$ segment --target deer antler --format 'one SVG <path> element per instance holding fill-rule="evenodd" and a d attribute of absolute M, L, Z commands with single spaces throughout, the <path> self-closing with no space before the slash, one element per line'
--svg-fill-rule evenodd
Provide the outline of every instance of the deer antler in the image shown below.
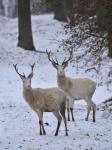
<path fill-rule="evenodd" d="M 30 73 L 28 77 L 29 77 L 33 76 L 33 72 L 35 64 L 35 63 L 31 65 L 30 64 L 32 72 Z"/>
<path fill-rule="evenodd" d="M 15 69 L 15 72 L 16 70 L 17 74 L 20 74 L 18 75 L 25 78 L 25 76 L 24 72 L 22 76 L 18 71 L 17 66 L 17 64 L 14 65 L 13 63 L 13 65 Z"/>
<path fill-rule="evenodd" d="M 47 49 L 46 52 L 46 53 L 48 57 L 49 61 L 50 61 L 55 65 L 59 65 L 57 58 L 55 60 L 52 58 L 53 59 L 50 58 L 51 52 L 50 50 L 49 53 Z"/>
<path fill-rule="evenodd" d="M 73 57 L 73 50 L 69 50 L 69 53 L 70 55 L 68 59 L 66 59 L 66 56 L 63 62 L 62 61 L 62 65 L 63 65 L 69 62 Z"/>

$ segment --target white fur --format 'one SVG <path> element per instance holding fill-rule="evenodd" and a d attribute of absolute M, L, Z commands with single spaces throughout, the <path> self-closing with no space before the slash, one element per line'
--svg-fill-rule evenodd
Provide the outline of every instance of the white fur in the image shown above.
<path fill-rule="evenodd" d="M 96 83 L 93 81 L 89 79 L 85 78 L 79 78 L 75 79 L 67 77 L 65 75 L 64 68 L 67 66 L 63 67 L 63 65 L 58 65 L 54 67 L 57 69 L 57 81 L 58 85 L 69 97 L 69 103 L 67 104 L 67 108 L 69 108 L 73 109 L 73 105 L 74 101 L 73 103 L 74 100 L 78 100 L 82 99 L 85 100 L 88 106 L 88 110 L 86 120 L 88 120 L 88 118 L 91 108 L 93 109 L 93 121 L 95 121 L 95 116 L 96 106 L 92 100 L 92 97 L 95 91 L 96 87 Z M 68 110 L 69 112 L 69 109 Z M 68 115 L 69 117 L 69 114 Z"/>
<path fill-rule="evenodd" d="M 66 135 L 68 135 L 67 130 L 67 125 L 66 121 L 65 112 L 67 97 L 66 95 L 61 89 L 57 88 L 49 88 L 45 89 L 37 88 L 32 88 L 31 85 L 31 79 L 33 75 L 30 77 L 25 77 L 20 75 L 21 78 L 23 82 L 23 94 L 24 98 L 31 108 L 38 114 L 40 127 L 40 134 L 45 134 L 46 134 L 43 123 L 43 112 L 53 112 L 53 113 L 56 117 L 58 121 L 58 123 L 61 123 L 62 117 L 63 117 L 65 125 L 65 131 Z M 58 125 L 57 128 L 55 135 L 59 134 L 58 133 Z M 43 133 L 42 132 L 43 129 Z"/>
<path fill-rule="evenodd" d="M 67 66 L 69 61 L 73 58 L 73 50 L 69 50 L 70 55 L 68 59 L 65 58 L 63 62 L 60 65 L 57 59 L 55 60 L 51 59 L 51 50 L 50 52 L 46 51 L 46 52 L 48 56 L 49 61 L 52 62 L 53 68 L 54 66 L 57 70 L 57 82 L 59 87 L 70 97 L 69 99 L 69 103 L 67 103 L 68 117 L 68 121 L 70 117 L 69 116 L 69 107 L 72 115 L 72 120 L 74 120 L 73 113 L 73 100 L 77 100 L 84 99 L 86 102 L 88 106 L 88 110 L 86 120 L 88 120 L 89 114 L 92 107 L 93 111 L 93 120 L 95 123 L 95 119 L 96 105 L 93 103 L 92 98 L 92 97 L 95 91 L 96 87 L 96 83 L 94 81 L 87 79 L 83 78 L 75 79 L 70 78 L 65 76 L 65 74 L 64 70 Z"/>
<path fill-rule="evenodd" d="M 61 76 L 64 75 L 64 69 L 62 65 L 58 65 L 57 68 L 57 74 Z"/>

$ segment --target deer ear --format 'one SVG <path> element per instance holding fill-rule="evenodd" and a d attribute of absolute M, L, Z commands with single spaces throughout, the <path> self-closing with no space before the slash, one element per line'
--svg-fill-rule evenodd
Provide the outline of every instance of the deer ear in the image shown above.
<path fill-rule="evenodd" d="M 33 77 L 33 73 L 29 74 L 28 78 L 32 78 Z"/>
<path fill-rule="evenodd" d="M 19 75 L 22 80 L 26 79 L 25 78 L 25 76 Z"/>
<path fill-rule="evenodd" d="M 64 69 L 68 66 L 68 62 L 64 62 L 62 65 Z"/>
<path fill-rule="evenodd" d="M 57 64 L 56 64 L 52 62 L 52 65 L 55 66 L 53 67 L 57 69 Z"/>

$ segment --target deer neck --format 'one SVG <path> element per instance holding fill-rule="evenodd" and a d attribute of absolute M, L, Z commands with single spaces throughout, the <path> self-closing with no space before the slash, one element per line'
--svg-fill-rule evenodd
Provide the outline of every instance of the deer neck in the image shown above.
<path fill-rule="evenodd" d="M 33 108 L 34 103 L 35 99 L 34 101 L 33 91 L 32 88 L 27 89 L 23 88 L 23 96 L 24 98 L 30 106 L 31 107 Z"/>
<path fill-rule="evenodd" d="M 67 85 L 67 80 L 65 74 L 60 76 L 59 74 L 57 77 L 57 82 L 59 87 L 65 91 L 66 91 Z"/>

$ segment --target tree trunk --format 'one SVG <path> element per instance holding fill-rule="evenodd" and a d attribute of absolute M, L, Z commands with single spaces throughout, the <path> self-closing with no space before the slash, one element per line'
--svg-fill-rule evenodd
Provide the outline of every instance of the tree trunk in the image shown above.
<path fill-rule="evenodd" d="M 18 41 L 18 46 L 28 50 L 35 50 L 35 48 L 33 42 L 32 32 L 31 25 L 31 19 L 30 4 L 30 0 L 18 0 L 18 28 L 19 32 Z"/>
<path fill-rule="evenodd" d="M 65 2 L 64 0 L 55 0 L 54 4 L 53 8 L 54 6 L 54 19 L 61 21 L 63 21 L 67 22 L 67 18 L 65 8 L 65 4 L 64 6 Z"/>
<path fill-rule="evenodd" d="M 0 14 L 3 15 L 4 15 L 4 10 L 3 1 L 1 0 L 0 3 Z"/>
<path fill-rule="evenodd" d="M 108 38 L 107 36 L 108 44 L 108 48 L 109 52 L 108 50 L 108 56 L 112 58 L 112 31 L 110 32 L 108 32 Z"/>
<path fill-rule="evenodd" d="M 17 0 L 16 0 L 12 3 L 14 3 L 12 14 L 13 19 L 14 18 L 18 16 L 18 11 L 17 13 L 18 8 L 17 10 L 18 6 Z"/>

